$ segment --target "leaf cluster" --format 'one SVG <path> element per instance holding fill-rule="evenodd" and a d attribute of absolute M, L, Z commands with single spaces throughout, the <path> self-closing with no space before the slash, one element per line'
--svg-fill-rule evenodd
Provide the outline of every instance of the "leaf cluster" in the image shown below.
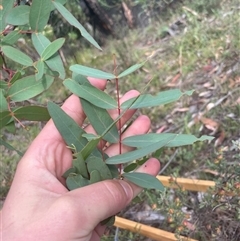
<path fill-rule="evenodd" d="M 91 85 L 85 77 L 91 77 L 115 81 L 118 90 L 118 80 L 120 80 L 143 66 L 145 62 L 134 65 L 119 74 L 106 72 L 81 65 L 75 64 L 69 67 L 72 72 L 71 78 L 65 78 L 66 74 L 62 60 L 58 52 L 65 42 L 65 38 L 59 38 L 51 42 L 44 34 L 44 29 L 47 24 L 51 11 L 58 11 L 66 21 L 80 31 L 82 36 L 97 48 L 102 49 L 86 30 L 64 6 L 65 0 L 43 0 L 39 1 L 33 0 L 30 5 L 19 5 L 13 0 L 3 0 L 2 4 L 0 28 L 1 48 L 0 62 L 3 69 L 7 74 L 6 78 L 1 80 L 0 85 L 0 129 L 8 129 L 22 120 L 39 121 L 45 121 L 51 117 L 67 146 L 73 151 L 73 166 L 62 175 L 66 178 L 66 184 L 69 190 L 80 188 L 104 180 L 117 178 L 126 179 L 144 188 L 153 188 L 163 191 L 164 187 L 158 179 L 147 174 L 132 171 L 145 161 L 146 157 L 164 147 L 174 147 L 191 144 L 197 141 L 211 140 L 211 137 L 205 136 L 198 138 L 191 135 L 167 133 L 161 134 L 155 133 L 135 136 L 122 139 L 121 135 L 124 130 L 117 130 L 117 123 L 128 109 L 147 108 L 166 104 L 176 101 L 183 95 L 191 95 L 193 91 L 183 92 L 177 89 L 160 92 L 155 96 L 142 93 L 139 96 L 126 101 L 120 105 L 118 92 L 117 99 Z M 80 98 L 81 104 L 88 120 L 97 134 L 88 134 L 69 116 L 55 103 L 49 102 L 47 107 L 31 105 L 27 106 L 14 107 L 13 103 L 25 101 L 35 97 L 48 89 L 57 77 L 62 79 L 65 87 Z M 113 144 L 117 143 L 135 148 L 133 151 L 109 157 L 98 148 L 101 143 Z M 32 43 L 39 57 L 36 61 L 16 47 L 16 43 L 24 34 L 30 34 Z M 118 109 L 119 116 L 114 121 L 107 110 Z M 19 65 L 15 71 L 8 68 L 8 61 L 13 61 Z M 8 148 L 13 148 L 1 138 L 1 144 Z M 121 165 L 125 165 L 124 172 Z M 110 223 L 111 219 L 105 221 Z"/>
<path fill-rule="evenodd" d="M 46 107 L 37 105 L 23 106 L 22 102 L 26 101 L 39 95 L 46 91 L 53 83 L 56 78 L 63 80 L 66 75 L 63 62 L 58 52 L 65 42 L 65 38 L 59 38 L 51 42 L 44 34 L 44 30 L 49 20 L 50 15 L 52 11 L 58 11 L 61 16 L 71 25 L 77 28 L 84 37 L 97 48 L 101 49 L 97 43 L 85 29 L 69 11 L 64 6 L 67 0 L 58 0 L 54 1 L 48 0 L 38 1 L 34 0 L 27 3 L 24 1 L 5 0 L 1 1 L 0 18 L 0 63 L 2 71 L 0 83 L 0 127 L 15 132 L 15 123 L 19 122 L 21 124 L 21 120 L 36 121 L 45 121 L 49 120 L 50 116 Z M 27 35 L 30 35 L 32 44 L 39 58 L 34 60 L 29 56 L 18 48 L 18 41 Z M 9 68 L 11 62 L 15 62 L 15 69 Z"/>

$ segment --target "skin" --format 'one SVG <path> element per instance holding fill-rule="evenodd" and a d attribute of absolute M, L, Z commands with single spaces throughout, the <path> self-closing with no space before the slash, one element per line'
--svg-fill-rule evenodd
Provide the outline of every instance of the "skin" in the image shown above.
<path fill-rule="evenodd" d="M 133 184 L 122 180 L 108 180 L 97 183 L 71 191 L 67 190 L 62 174 L 71 167 L 72 157 L 71 151 L 67 148 L 61 136 L 55 127 L 51 119 L 32 143 L 18 165 L 13 182 L 1 212 L 1 238 L 6 241 L 11 240 L 26 241 L 30 240 L 53 241 L 72 241 L 86 241 L 90 240 L 94 241 L 99 240 L 104 232 L 105 228 L 100 222 L 110 216 L 114 215 L 128 205 L 131 201 L 142 189 Z M 63 104 L 62 109 L 81 126 L 85 117 L 78 97 L 72 95 Z M 150 127 L 150 121 L 148 117 L 144 116 L 139 116 L 123 135 L 123 138 L 129 136 L 147 133 Z M 151 157 L 138 171 L 155 175 L 159 172 L 160 166 L 159 161 Z M 110 156 L 117 155 L 119 150 L 118 143 L 103 149 Z M 90 82 L 95 86 L 101 89 L 105 89 L 106 81 L 89 78 Z M 137 91 L 132 90 L 127 93 L 121 98 L 121 102 L 138 95 Z M 122 125 L 134 114 L 134 110 L 130 110 L 122 117 Z M 84 129 L 90 133 L 94 133 L 92 126 L 88 126 Z M 110 113 L 113 118 L 117 118 L 117 111 L 111 111 Z M 132 150 L 129 147 L 123 146 L 122 150 L 125 152 Z"/>

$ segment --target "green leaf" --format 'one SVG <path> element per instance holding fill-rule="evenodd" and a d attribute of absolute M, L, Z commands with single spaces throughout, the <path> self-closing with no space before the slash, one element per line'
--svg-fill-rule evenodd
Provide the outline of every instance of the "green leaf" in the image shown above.
<path fill-rule="evenodd" d="M 143 165 L 148 159 L 146 156 L 141 159 L 136 161 L 136 162 L 138 165 L 139 166 Z M 156 152 L 160 150 L 162 149 L 160 149 L 153 153 L 154 156 Z M 155 158 L 157 158 L 156 156 Z"/>
<path fill-rule="evenodd" d="M 108 158 L 105 162 L 108 164 L 121 164 L 136 160 L 145 156 L 165 146 L 172 140 L 173 140 L 173 137 L 172 137 L 156 142 L 150 145 L 148 145 L 140 149 L 135 150 L 133 151 L 118 155 Z"/>
<path fill-rule="evenodd" d="M 131 173 L 126 173 L 122 174 L 124 178 L 128 179 L 131 182 L 141 187 L 149 189 L 155 189 L 160 191 L 163 192 L 165 188 L 161 182 L 155 177 L 151 175 L 144 173 L 135 172 Z"/>
<path fill-rule="evenodd" d="M 98 135 L 102 136 L 102 135 L 106 130 L 108 127 L 112 125 L 114 121 L 113 120 L 110 116 L 107 110 L 98 107 L 94 105 L 83 99 L 81 99 L 81 104 L 86 115 L 89 121 Z M 111 143 L 117 143 L 119 140 L 119 134 L 116 125 L 113 125 L 113 126 L 106 135 L 103 136 L 103 139 Z"/>
<path fill-rule="evenodd" d="M 66 170 L 62 176 L 62 178 L 63 176 L 66 180 L 68 176 L 74 176 L 72 175 L 77 174 L 77 171 L 75 167 L 71 167 L 73 168 L 69 168 L 67 171 Z"/>
<path fill-rule="evenodd" d="M 132 163 L 130 164 L 124 168 L 124 172 L 130 172 L 134 170 L 138 167 L 138 164 L 136 163 Z"/>
<path fill-rule="evenodd" d="M 20 79 L 22 75 L 21 76 L 21 72 L 17 71 L 13 76 L 11 80 L 10 81 L 11 86 L 14 82 L 15 83 L 18 79 Z"/>
<path fill-rule="evenodd" d="M 39 80 L 43 77 L 44 71 L 44 62 L 42 60 L 38 60 L 36 63 L 35 67 L 37 70 L 37 74 L 36 72 L 35 77 L 37 81 Z"/>
<path fill-rule="evenodd" d="M 48 22 L 51 10 L 52 2 L 51 0 L 34 0 L 31 5 L 29 17 L 29 23 L 32 30 L 32 31 L 39 32 L 43 31 Z"/>
<path fill-rule="evenodd" d="M 93 139 L 87 143 L 85 147 L 82 149 L 81 154 L 84 160 L 86 160 L 93 151 L 97 146 L 100 140 L 100 137 L 95 138 L 97 139 Z"/>
<path fill-rule="evenodd" d="M 118 78 L 121 78 L 130 74 L 140 68 L 146 63 L 144 62 L 145 63 L 137 64 L 136 64 L 127 69 L 118 75 Z"/>
<path fill-rule="evenodd" d="M 156 142 L 162 141 L 166 139 L 173 138 L 175 138 L 165 145 L 168 147 L 175 147 L 179 146 L 190 145 L 198 141 L 212 140 L 214 137 L 209 136 L 205 136 L 205 135 L 199 138 L 198 138 L 193 135 L 184 134 L 164 133 L 159 133 L 161 134 L 155 133 L 148 133 L 150 134 L 145 134 L 128 137 L 122 140 L 123 144 L 128 146 L 140 148 L 153 144 Z"/>
<path fill-rule="evenodd" d="M 57 53 L 55 53 L 52 57 L 45 61 L 45 62 L 49 68 L 53 71 L 57 71 L 59 73 L 59 77 L 60 79 L 64 79 L 66 74 L 65 71 L 65 69 L 61 58 L 59 54 Z"/>
<path fill-rule="evenodd" d="M 123 103 L 121 106 L 124 109 L 129 107 L 130 105 L 130 109 L 134 109 L 146 107 L 152 107 L 167 104 L 173 102 L 177 100 L 182 96 L 186 94 L 187 95 L 192 95 L 193 91 L 190 91 L 182 92 L 178 89 L 172 89 L 174 90 L 169 90 L 161 92 L 160 92 L 155 96 L 154 96 L 150 94 L 140 95 L 136 101 L 134 103 L 134 101 L 137 97 L 132 98 Z"/>
<path fill-rule="evenodd" d="M 94 140 L 92 139 L 96 139 L 99 137 L 95 135 L 90 133 L 87 133 L 82 135 L 84 137 L 89 141 Z"/>
<path fill-rule="evenodd" d="M 63 83 L 71 92 L 97 106 L 101 108 L 108 109 L 113 109 L 117 108 L 117 103 L 113 98 L 102 91 L 94 87 L 95 86 L 80 85 L 75 81 L 71 79 L 66 79 Z"/>
<path fill-rule="evenodd" d="M 119 177 L 119 173 L 118 169 L 116 165 L 111 165 L 107 164 L 109 170 L 110 170 L 112 177 L 113 178 L 118 178 Z"/>
<path fill-rule="evenodd" d="M 51 44 L 51 41 L 42 34 L 40 33 L 34 33 L 30 36 L 32 37 L 32 42 L 34 47 L 40 56 L 41 56 L 44 50 L 47 46 Z"/>
<path fill-rule="evenodd" d="M 81 65 L 76 64 L 71 66 L 70 65 L 70 70 L 73 71 L 73 72 L 84 76 L 97 78 L 102 79 L 114 79 L 117 77 L 114 74 L 105 72 L 100 70 L 88 67 Z"/>
<path fill-rule="evenodd" d="M 5 111 L 0 112 L 0 129 L 7 125 L 10 120 L 12 119 L 11 112 L 7 110 Z"/>
<path fill-rule="evenodd" d="M 68 189 L 71 190 L 72 190 L 86 186 L 90 184 L 90 181 L 89 180 L 84 178 L 80 175 L 70 175 L 72 176 L 68 176 L 66 180 L 66 184 Z"/>
<path fill-rule="evenodd" d="M 62 4 L 55 1 L 53 1 L 53 4 L 59 12 L 66 20 L 68 23 L 80 30 L 82 36 L 97 48 L 101 50 L 101 48 L 98 44 L 86 30 L 78 21 Z"/>
<path fill-rule="evenodd" d="M 16 117 L 20 120 L 38 121 L 48 121 L 50 118 L 50 116 L 46 107 L 38 106 L 24 106 L 18 108 L 13 111 L 15 116 Z"/>
<path fill-rule="evenodd" d="M 57 39 L 48 45 L 43 51 L 41 55 L 42 60 L 46 61 L 48 59 L 54 55 L 63 45 L 65 41 L 65 39 L 64 38 L 60 38 L 58 39 Z"/>
<path fill-rule="evenodd" d="M 89 173 L 90 173 L 95 170 L 99 171 L 101 175 L 102 179 L 103 180 L 112 179 L 112 175 L 111 172 L 106 164 L 101 158 L 91 157 L 87 159 L 87 168 Z"/>
<path fill-rule="evenodd" d="M 24 154 L 13 147 L 13 146 L 6 142 L 1 138 L 0 139 L 0 145 L 4 146 L 8 149 L 12 151 L 16 151 L 18 154 L 18 155 L 22 157 L 23 155 Z"/>
<path fill-rule="evenodd" d="M 29 23 L 29 19 L 30 7 L 27 5 L 19 5 L 21 6 L 14 7 L 9 13 L 6 18 L 6 22 L 9 24 L 18 26 L 20 25 L 24 25 Z"/>
<path fill-rule="evenodd" d="M 0 111 L 7 110 L 8 110 L 8 104 L 6 99 L 4 95 L 4 92 L 6 92 L 2 89 L 0 89 Z"/>
<path fill-rule="evenodd" d="M 72 74 L 72 79 L 74 79 L 78 84 L 83 85 L 91 85 L 87 78 L 85 76 L 78 74 L 74 72 Z"/>
<path fill-rule="evenodd" d="M 33 65 L 33 62 L 31 58 L 19 50 L 10 46 L 4 46 L 3 45 L 2 50 L 5 56 L 17 63 L 18 63 L 24 66 L 29 66 Z"/>
<path fill-rule="evenodd" d="M 68 1 L 66 0 L 55 0 L 53 1 L 58 2 L 62 4 L 62 5 L 66 5 L 64 4 Z M 56 9 L 54 5 L 52 3 L 52 6 L 51 11 L 55 10 Z"/>
<path fill-rule="evenodd" d="M 3 31 L 7 25 L 6 20 L 6 18 L 8 14 L 11 10 L 13 7 L 15 0 L 1 0 L 0 17 L 0 33 L 3 32 Z"/>
<path fill-rule="evenodd" d="M 103 180 L 102 179 L 100 172 L 96 170 L 93 170 L 90 174 L 90 184 L 92 184 Z"/>
<path fill-rule="evenodd" d="M 83 176 L 83 177 L 88 179 L 89 177 L 88 171 L 87 168 L 85 161 L 82 156 L 81 153 L 77 153 L 76 157 L 78 158 L 74 160 L 73 161 L 73 166 L 76 170 L 78 175 L 79 174 Z"/>
<path fill-rule="evenodd" d="M 15 30 L 9 33 L 5 36 L 2 39 L 2 44 L 5 45 L 3 44 L 8 45 L 12 45 L 17 42 L 17 40 L 23 36 L 23 35 L 19 33 L 19 30 Z"/>
<path fill-rule="evenodd" d="M 9 87 L 7 82 L 6 81 L 0 80 L 0 89 L 7 91 Z"/>
<path fill-rule="evenodd" d="M 62 60 L 59 54 L 57 53 L 55 53 L 51 58 L 45 61 L 45 62 L 49 68 L 53 71 L 57 71 L 59 73 L 59 77 L 62 79 L 64 79 L 66 74 Z M 37 34 L 33 33 L 35 34 L 32 34 L 32 42 L 36 50 L 40 56 L 41 56 L 44 50 L 50 44 L 51 44 L 50 40 L 49 40 L 43 35 L 39 33 Z"/>
<path fill-rule="evenodd" d="M 27 100 L 36 96 L 44 91 L 50 87 L 54 80 L 54 77 L 46 75 L 44 75 L 42 79 L 40 81 L 36 81 L 35 76 L 31 75 L 18 80 L 10 87 L 7 94 L 10 99 L 14 101 L 22 101 Z"/>
<path fill-rule="evenodd" d="M 62 137 L 68 146 L 70 146 L 74 145 L 76 148 L 77 152 L 81 151 L 86 144 L 87 144 L 87 140 L 81 136 L 85 131 L 69 116 L 57 105 L 52 102 L 48 102 L 48 110 L 50 115 L 53 120 L 56 127 L 60 133 Z"/>

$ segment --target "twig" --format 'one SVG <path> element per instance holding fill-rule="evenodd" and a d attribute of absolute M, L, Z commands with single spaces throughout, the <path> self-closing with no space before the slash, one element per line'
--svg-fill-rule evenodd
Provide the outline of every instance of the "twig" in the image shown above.
<path fill-rule="evenodd" d="M 118 239 L 119 227 L 116 227 L 114 238 L 114 241 L 118 241 Z"/>
<path fill-rule="evenodd" d="M 178 151 L 178 149 L 176 149 L 174 153 L 170 158 L 166 165 L 162 168 L 161 169 L 159 173 L 160 176 L 170 164 L 172 162 L 176 155 Z"/>

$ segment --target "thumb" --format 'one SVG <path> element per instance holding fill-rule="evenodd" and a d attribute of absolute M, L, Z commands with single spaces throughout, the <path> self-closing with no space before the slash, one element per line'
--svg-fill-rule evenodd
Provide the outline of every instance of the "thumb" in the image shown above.
<path fill-rule="evenodd" d="M 89 227 L 96 226 L 100 222 L 105 219 L 119 212 L 129 204 L 130 202 L 142 189 L 134 184 L 123 180 L 106 180 L 82 188 L 73 190 L 68 193 L 73 199 L 77 199 L 74 201 L 75 205 L 75 210 L 78 214 L 79 220 L 85 220 L 85 224 Z M 156 175 L 159 171 L 160 165 L 158 160 L 154 158 L 150 158 L 144 165 L 140 167 L 137 171 L 147 173 L 152 175 Z"/>
<path fill-rule="evenodd" d="M 71 197 L 71 201 L 74 202 L 74 206 L 75 212 L 77 212 L 79 216 L 79 221 L 84 219 L 86 226 L 90 227 L 94 227 L 98 225 L 101 221 L 117 213 L 130 203 L 135 194 L 134 189 L 132 185 L 122 180 L 107 180 L 100 182 L 78 189 L 68 192 Z"/>

